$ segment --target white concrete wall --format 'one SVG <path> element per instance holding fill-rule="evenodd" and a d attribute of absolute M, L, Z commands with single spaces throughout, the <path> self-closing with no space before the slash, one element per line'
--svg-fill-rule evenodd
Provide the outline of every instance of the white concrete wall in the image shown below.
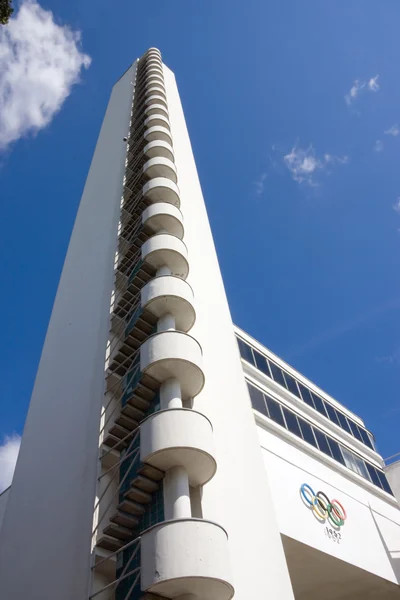
<path fill-rule="evenodd" d="M 195 398 L 194 408 L 205 414 L 213 424 L 217 472 L 214 478 L 203 487 L 203 517 L 218 522 L 228 530 L 230 553 L 236 591 L 234 599 L 265 598 L 272 600 L 285 600 L 293 597 L 290 581 L 258 440 L 249 398 L 243 375 L 232 323 L 206 211 L 174 76 L 166 67 L 165 79 L 177 170 L 185 228 L 184 240 L 188 247 L 190 270 L 188 280 L 194 290 L 197 321 L 190 333 L 199 341 L 203 349 L 206 382 L 203 391 Z"/>
<path fill-rule="evenodd" d="M 295 446 L 259 425 L 257 428 L 265 465 L 269 480 L 280 530 L 284 534 L 301 542 L 395 583 L 400 582 L 400 511 L 394 499 L 386 501 L 379 492 L 375 493 L 351 480 L 352 474 L 347 477 L 310 455 L 299 449 L 297 437 Z M 325 528 L 328 524 L 319 522 L 301 500 L 300 488 L 303 483 L 309 484 L 315 492 L 322 491 L 331 499 L 337 499 L 344 507 L 347 513 L 346 523 L 340 528 L 341 539 L 339 543 L 326 535 Z"/>
<path fill-rule="evenodd" d="M 57 294 L 40 362 L 3 525 L 0 547 L 1 598 L 24 600 L 29 597 L 45 600 L 87 600 L 90 571 L 90 541 L 98 461 L 99 420 L 104 388 L 104 357 L 109 325 L 109 309 L 113 278 L 113 267 L 126 149 L 122 138 L 128 134 L 133 88 L 135 63 L 115 85 L 102 127 L 80 205 Z"/>
<path fill-rule="evenodd" d="M 0 534 L 4 517 L 8 498 L 9 497 L 9 493 L 11 488 L 10 487 L 3 491 L 0 495 Z M 0 588 L 1 590 L 1 586 L 0 584 Z"/>

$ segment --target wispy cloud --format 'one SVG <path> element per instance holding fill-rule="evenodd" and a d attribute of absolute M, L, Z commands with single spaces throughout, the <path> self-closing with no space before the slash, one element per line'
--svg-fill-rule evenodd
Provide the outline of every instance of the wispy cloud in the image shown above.
<path fill-rule="evenodd" d="M 374 151 L 377 152 L 382 152 L 384 147 L 383 144 L 382 140 L 376 140 L 374 147 Z"/>
<path fill-rule="evenodd" d="M 394 136 L 392 137 L 397 137 L 400 133 L 400 129 L 398 124 L 395 124 L 387 130 L 384 131 L 384 134 Z"/>
<path fill-rule="evenodd" d="M 10 436 L 6 436 L 2 445 L 0 445 L 0 493 L 6 489 L 11 484 L 19 451 L 21 441 L 21 437 L 16 434 Z"/>
<path fill-rule="evenodd" d="M 396 212 L 400 214 L 400 197 L 398 197 L 394 205 L 393 206 L 393 210 L 397 211 Z"/>
<path fill-rule="evenodd" d="M 345 164 L 349 162 L 349 158 L 346 156 L 340 157 L 325 153 L 322 157 L 318 157 L 312 145 L 307 148 L 302 148 L 298 146 L 294 146 L 288 154 L 284 155 L 283 160 L 285 166 L 286 166 L 294 180 L 299 183 L 305 183 L 311 186 L 316 186 L 315 175 L 324 170 L 330 165 L 339 164 Z"/>
<path fill-rule="evenodd" d="M 70 93 L 74 84 L 78 83 L 81 69 L 90 67 L 91 58 L 80 51 L 80 33 L 72 30 L 67 26 L 58 25 L 55 21 L 52 12 L 45 10 L 34 0 L 23 0 L 18 12 L 10 21 L 6 27 L 0 27 L 0 149 L 4 149 L 11 143 L 31 133 L 35 133 L 49 124 Z"/>
<path fill-rule="evenodd" d="M 345 100 L 348 105 L 351 105 L 362 92 L 367 91 L 376 92 L 380 89 L 380 85 L 378 81 L 379 75 L 374 76 L 367 81 L 355 80 L 352 87 L 349 91 L 345 96 Z"/>
<path fill-rule="evenodd" d="M 261 196 L 263 194 L 265 187 L 265 182 L 268 176 L 268 172 L 263 172 L 258 179 L 254 182 L 255 188 L 255 192 L 257 196 Z"/>

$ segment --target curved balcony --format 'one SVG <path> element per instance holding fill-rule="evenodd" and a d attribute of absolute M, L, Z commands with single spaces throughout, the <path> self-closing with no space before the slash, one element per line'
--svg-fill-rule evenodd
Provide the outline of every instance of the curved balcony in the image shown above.
<path fill-rule="evenodd" d="M 151 70 L 148 74 L 147 72 L 146 81 L 149 83 L 157 84 L 161 84 L 164 85 L 164 79 L 162 75 L 158 72 L 153 72 L 153 70 Z"/>
<path fill-rule="evenodd" d="M 153 203 L 162 202 L 170 203 L 179 208 L 180 202 L 179 189 L 175 183 L 164 177 L 157 177 L 152 179 L 143 186 L 142 192 L 144 197 L 148 199 Z"/>
<path fill-rule="evenodd" d="M 172 275 L 186 279 L 189 269 L 186 246 L 183 241 L 176 237 L 167 233 L 159 233 L 154 235 L 145 242 L 141 248 L 142 260 L 154 268 L 158 269 L 163 266 L 167 266 L 170 270 Z"/>
<path fill-rule="evenodd" d="M 144 147 L 143 152 L 146 156 L 150 158 L 157 157 L 163 157 L 168 159 L 172 161 L 174 160 L 174 156 L 173 147 L 168 142 L 161 140 L 155 140 L 150 142 Z"/>
<path fill-rule="evenodd" d="M 193 327 L 196 317 L 194 306 L 194 298 L 191 286 L 184 280 L 178 277 L 168 275 L 152 278 L 141 290 L 141 306 L 154 316 L 159 318 L 166 314 L 171 314 L 174 316 L 176 329 L 180 331 L 187 332 Z"/>
<path fill-rule="evenodd" d="M 164 75 L 163 70 L 161 65 L 151 64 L 150 66 L 146 67 L 146 80 L 148 80 L 148 77 L 152 74 L 157 74 L 163 81 L 164 83 Z"/>
<path fill-rule="evenodd" d="M 155 93 L 154 94 L 150 96 L 145 99 L 145 106 L 149 106 L 153 104 L 160 103 L 167 107 L 167 102 L 165 97 Z"/>
<path fill-rule="evenodd" d="M 150 52 L 146 53 L 146 60 L 148 60 L 151 58 L 155 58 L 160 60 L 161 61 L 162 61 L 162 57 L 160 52 L 154 51 L 148 51 Z"/>
<path fill-rule="evenodd" d="M 154 126 L 159 126 L 164 127 L 170 130 L 170 126 L 168 118 L 161 114 L 156 113 L 149 116 L 145 119 L 144 123 L 145 127 L 150 128 Z"/>
<path fill-rule="evenodd" d="M 150 158 L 144 165 L 143 168 L 143 173 L 149 178 L 164 177 L 169 179 L 175 183 L 177 182 L 177 173 L 175 165 L 172 161 L 166 158 L 160 157 Z"/>
<path fill-rule="evenodd" d="M 167 109 L 164 105 L 160 104 L 153 104 L 145 108 L 144 112 L 146 116 L 147 117 L 154 114 L 160 114 L 167 118 L 169 118 L 169 114 Z"/>
<path fill-rule="evenodd" d="M 164 522 L 154 526 L 141 534 L 141 586 L 142 590 L 168 598 L 174 598 L 186 594 L 202 600 L 230 600 L 234 593 L 229 562 L 228 541 L 226 531 L 216 523 L 204 520 L 191 518 Z"/>
<path fill-rule="evenodd" d="M 150 228 L 155 232 L 166 232 L 179 238 L 182 239 L 184 234 L 183 217 L 179 209 L 175 206 L 169 203 L 161 202 L 160 202 L 149 205 L 142 214 L 142 224 Z"/>
<path fill-rule="evenodd" d="M 164 472 L 175 466 L 183 466 L 188 474 L 189 484 L 195 486 L 204 485 L 214 476 L 217 466 L 213 453 L 213 432 L 211 422 L 202 414 L 194 410 L 181 408 L 160 411 L 149 416 L 140 424 L 140 453 L 141 461 L 155 467 Z"/>
<path fill-rule="evenodd" d="M 149 96 L 157 94 L 158 95 L 164 96 L 166 99 L 166 93 L 164 88 L 158 85 L 154 84 L 145 89 L 145 96 Z"/>
<path fill-rule="evenodd" d="M 147 374 L 160 383 L 175 377 L 180 383 L 183 400 L 196 396 L 202 389 L 204 385 L 204 373 L 202 367 L 202 351 L 198 342 L 190 334 L 169 330 L 157 333 L 146 339 L 140 348 L 140 368 L 142 372 Z"/>
<path fill-rule="evenodd" d="M 166 127 L 158 126 L 158 125 L 150 128 L 145 131 L 144 135 L 144 139 L 149 142 L 151 141 L 160 140 L 167 142 L 172 146 L 172 137 L 170 131 Z"/>
<path fill-rule="evenodd" d="M 149 57 L 146 62 L 146 68 L 148 69 L 155 66 L 158 66 L 162 68 L 162 62 L 161 58 L 154 56 L 150 57 Z"/>

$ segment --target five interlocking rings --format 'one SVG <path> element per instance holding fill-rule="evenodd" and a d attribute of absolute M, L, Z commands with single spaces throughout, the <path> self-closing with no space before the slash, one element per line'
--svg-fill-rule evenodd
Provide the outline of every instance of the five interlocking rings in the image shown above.
<path fill-rule="evenodd" d="M 344 523 L 347 517 L 346 511 L 340 502 L 337 499 L 329 500 L 328 496 L 319 490 L 316 495 L 309 484 L 303 483 L 300 488 L 302 497 L 311 508 L 318 518 L 323 519 L 327 519 L 337 527 L 341 527 Z"/>

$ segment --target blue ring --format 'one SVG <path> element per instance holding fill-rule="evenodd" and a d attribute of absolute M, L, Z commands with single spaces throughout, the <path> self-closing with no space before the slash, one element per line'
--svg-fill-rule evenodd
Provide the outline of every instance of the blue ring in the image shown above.
<path fill-rule="evenodd" d="M 305 492 L 305 489 L 308 489 L 311 494 L 312 494 L 313 498 L 314 499 L 315 499 L 316 496 L 313 490 L 309 484 L 303 483 L 301 486 L 301 493 L 305 501 L 311 506 L 312 506 L 314 501 L 315 500 L 310 501 L 310 499 L 306 496 Z"/>

